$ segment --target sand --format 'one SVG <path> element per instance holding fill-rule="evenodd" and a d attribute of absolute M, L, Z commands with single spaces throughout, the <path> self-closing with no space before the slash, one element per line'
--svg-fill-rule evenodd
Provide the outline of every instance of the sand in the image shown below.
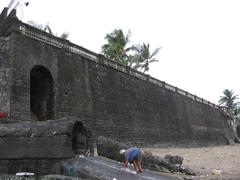
<path fill-rule="evenodd" d="M 231 145 L 211 147 L 191 148 L 145 148 L 145 150 L 149 151 L 156 155 L 163 157 L 168 154 L 173 155 L 179 155 L 184 158 L 183 165 L 187 166 L 196 171 L 200 174 L 196 177 L 188 177 L 195 179 L 240 179 L 240 144 L 234 144 L 236 145 Z"/>

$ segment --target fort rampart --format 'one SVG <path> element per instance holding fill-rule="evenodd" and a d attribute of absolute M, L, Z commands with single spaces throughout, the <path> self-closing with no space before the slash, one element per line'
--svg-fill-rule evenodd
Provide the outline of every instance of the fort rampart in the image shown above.
<path fill-rule="evenodd" d="M 8 119 L 25 120 L 37 120 L 58 119 L 62 117 L 78 117 L 92 132 L 94 136 L 102 135 L 133 144 L 142 145 L 158 145 L 169 144 L 173 145 L 184 144 L 194 144 L 198 145 L 217 144 L 226 144 L 229 132 L 227 118 L 221 111 L 218 106 L 197 96 L 159 80 L 112 61 L 99 54 L 97 54 L 63 39 L 54 36 L 21 22 L 14 16 L 14 12 L 8 16 L 4 10 L 0 18 L 0 87 L 0 111 L 8 111 Z"/>

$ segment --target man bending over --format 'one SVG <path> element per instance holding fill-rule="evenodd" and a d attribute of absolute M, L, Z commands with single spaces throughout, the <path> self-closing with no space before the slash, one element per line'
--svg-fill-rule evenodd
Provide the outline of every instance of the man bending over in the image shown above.
<path fill-rule="evenodd" d="M 126 169 L 128 167 L 128 163 L 133 164 L 134 168 L 137 172 L 142 172 L 141 162 L 143 154 L 143 151 L 141 149 L 137 148 L 130 148 L 126 150 L 123 150 L 125 149 L 120 150 L 120 154 L 124 154 L 124 165 Z"/>

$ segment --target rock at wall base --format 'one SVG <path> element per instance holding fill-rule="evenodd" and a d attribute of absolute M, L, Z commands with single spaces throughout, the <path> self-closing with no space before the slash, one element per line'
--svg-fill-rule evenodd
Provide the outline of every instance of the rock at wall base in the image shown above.
<path fill-rule="evenodd" d="M 125 169 L 122 163 L 119 163 L 110 159 L 109 159 L 102 157 L 87 157 L 81 156 L 77 157 L 77 156 L 67 161 L 62 164 L 62 173 L 66 176 L 80 177 L 84 179 L 105 180 L 111 180 L 115 179 L 120 180 L 131 180 L 135 179 L 142 180 L 147 180 L 152 179 L 156 180 L 160 179 L 169 180 L 179 180 L 183 178 L 181 178 L 169 175 L 164 175 L 154 172 L 148 170 L 144 170 L 142 173 L 138 173 L 135 171 L 130 167 L 130 169 Z"/>
<path fill-rule="evenodd" d="M 183 158 L 180 156 L 174 156 L 168 155 L 164 158 L 157 156 L 151 154 L 153 153 L 144 150 L 144 154 L 142 160 L 142 167 L 150 170 L 162 172 L 180 172 L 189 175 L 197 175 L 194 171 L 189 168 L 181 166 L 183 162 Z M 123 159 L 123 155 L 119 154 L 119 150 L 122 149 L 128 149 L 129 147 L 128 145 L 112 140 L 114 139 L 103 137 L 102 136 L 98 138 L 97 143 L 97 149 L 98 155 L 109 158 L 114 160 L 123 162 L 124 158 Z"/>
<path fill-rule="evenodd" d="M 19 172 L 32 172 L 36 175 L 56 174 L 60 174 L 61 173 L 61 169 L 60 166 L 62 161 L 66 159 L 23 159 L 19 160 L 15 159 L 17 160 L 0 160 L 0 174 L 10 174 L 14 175 Z"/>

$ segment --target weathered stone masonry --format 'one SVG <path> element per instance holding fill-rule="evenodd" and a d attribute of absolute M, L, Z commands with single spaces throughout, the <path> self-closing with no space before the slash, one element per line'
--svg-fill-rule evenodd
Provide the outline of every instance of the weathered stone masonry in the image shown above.
<path fill-rule="evenodd" d="M 10 106 L 9 102 L 10 96 L 10 77 L 9 77 L 11 69 L 9 58 L 9 56 L 7 53 L 7 52 L 9 49 L 9 39 L 7 36 L 6 38 L 2 37 L 0 39 L 0 96 L 1 104 L 0 106 L 2 111 L 6 111 L 9 112 L 10 110 Z"/>
<path fill-rule="evenodd" d="M 95 137 L 99 135 L 107 136 L 124 142 L 141 145 L 145 144 L 148 145 L 168 143 L 173 144 L 183 144 L 192 143 L 200 145 L 213 144 L 225 144 L 227 127 L 226 120 L 216 105 L 192 95 L 182 90 L 148 76 L 140 73 L 111 61 L 100 55 L 73 44 L 68 41 L 50 35 L 23 23 L 14 18 L 12 19 L 12 30 L 2 32 L 0 42 L 0 110 L 9 112 L 9 119 L 26 120 L 35 120 L 58 119 L 62 117 L 72 116 L 80 118 L 83 123 L 90 129 Z M 4 22 L 9 22 L 11 17 L 5 17 Z"/>

